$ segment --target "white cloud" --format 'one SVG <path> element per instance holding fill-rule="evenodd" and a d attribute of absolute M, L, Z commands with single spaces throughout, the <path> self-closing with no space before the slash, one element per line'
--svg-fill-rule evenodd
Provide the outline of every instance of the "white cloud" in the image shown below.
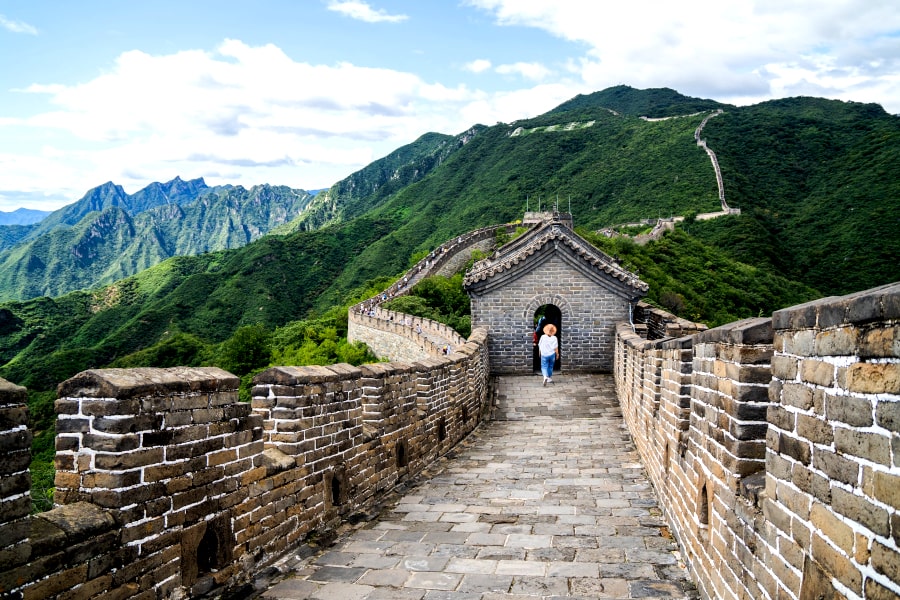
<path fill-rule="evenodd" d="M 342 1 L 332 0 L 328 5 L 328 9 L 342 14 L 351 18 L 371 23 L 384 22 L 390 22 L 395 23 L 407 20 L 408 16 L 403 14 L 395 15 L 388 14 L 383 10 L 374 10 L 368 3 L 359 1 L 350 0 Z"/>
<path fill-rule="evenodd" d="M 23 22 L 9 19 L 0 13 L 0 27 L 14 33 L 23 33 L 31 35 L 38 35 L 38 30 L 33 26 Z"/>
<path fill-rule="evenodd" d="M 893 0 L 870 0 L 864 3 L 853 0 L 793 0 L 750 0 L 736 4 L 717 0 L 691 0 L 681 3 L 664 0 L 618 3 L 588 3 L 578 0 L 557 0 L 552 3 L 535 0 L 468 0 L 468 4 L 492 13 L 498 25 L 534 27 L 587 48 L 582 56 L 571 63 L 589 88 L 600 89 L 623 82 L 636 87 L 671 87 L 681 92 L 726 101 L 760 101 L 807 87 L 822 90 L 822 95 L 836 98 L 864 94 L 853 99 L 879 101 L 891 112 L 900 112 L 900 88 L 897 78 L 900 73 L 900 6 Z"/>
<path fill-rule="evenodd" d="M 519 75 L 527 79 L 538 81 L 547 77 L 551 73 L 548 69 L 539 63 L 532 63 L 518 62 L 511 64 L 498 65 L 495 70 L 497 73 L 505 75 Z"/>
<path fill-rule="evenodd" d="M 250 185 L 267 182 L 309 189 L 324 188 L 429 131 L 456 134 L 472 125 L 533 116 L 574 95 L 566 87 L 542 87 L 494 95 L 479 90 L 424 81 L 414 73 L 349 64 L 317 65 L 293 60 L 275 45 L 251 46 L 237 40 L 225 40 L 215 51 L 187 50 L 162 56 L 133 50 L 120 55 L 110 70 L 93 79 L 75 85 L 33 84 L 21 92 L 48 97 L 53 109 L 24 119 L 0 120 L 1 135 L 46 140 L 43 151 L 0 156 L 5 188 L 27 193 L 46 189 L 48 172 L 60 186 L 53 196 L 66 195 L 71 202 L 102 182 L 113 180 L 132 192 L 153 181 L 165 181 L 179 174 L 182 178 L 206 177 L 208 182 Z"/>
<path fill-rule="evenodd" d="M 477 59 L 465 64 L 463 67 L 464 70 L 475 73 L 481 73 L 486 71 L 490 69 L 492 65 L 491 61 L 486 59 Z"/>

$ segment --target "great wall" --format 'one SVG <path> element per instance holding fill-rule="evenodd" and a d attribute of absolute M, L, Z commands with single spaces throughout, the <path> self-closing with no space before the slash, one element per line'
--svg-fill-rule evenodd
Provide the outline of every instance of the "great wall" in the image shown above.
<path fill-rule="evenodd" d="M 255 377 L 251 403 L 237 401 L 238 378 L 217 368 L 88 370 L 59 385 L 55 509 L 30 515 L 30 441 L 25 388 L 0 381 L 0 436 L 4 457 L 0 471 L 0 596 L 25 599 L 250 597 L 253 580 L 308 543 L 323 546 L 343 522 L 370 519 L 396 488 L 409 482 L 478 427 L 493 402 L 490 330 L 477 327 L 466 341 L 442 325 L 382 309 L 381 300 L 404 293 L 425 275 L 453 272 L 468 261 L 473 248 L 489 249 L 499 228 L 486 228 L 452 240 L 425 258 L 382 295 L 354 306 L 349 315 L 351 335 L 397 361 L 359 366 L 274 367 Z M 824 299 L 709 330 L 638 301 L 610 332 L 615 388 L 624 418 L 687 567 L 703 598 L 883 599 L 900 597 L 900 282 L 843 297 Z M 545 298 L 565 303 L 568 291 L 561 287 Z"/>

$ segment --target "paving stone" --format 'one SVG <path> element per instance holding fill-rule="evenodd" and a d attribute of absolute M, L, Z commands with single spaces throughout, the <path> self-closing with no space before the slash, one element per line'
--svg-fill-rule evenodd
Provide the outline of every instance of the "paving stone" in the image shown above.
<path fill-rule="evenodd" d="M 671 582 L 663 581 L 651 581 L 643 580 L 630 583 L 630 592 L 632 598 L 646 598 L 650 597 L 657 598 L 678 598 L 684 595 L 683 590 L 677 585 Z"/>
<path fill-rule="evenodd" d="M 536 596 L 542 598 L 553 595 L 561 595 L 563 596 L 568 594 L 568 580 L 563 577 L 514 577 L 510 592 L 512 594 L 518 594 Z"/>
<path fill-rule="evenodd" d="M 462 575 L 458 574 L 427 571 L 413 572 L 405 583 L 405 587 L 435 590 L 454 590 L 462 579 Z"/>
<path fill-rule="evenodd" d="M 546 573 L 547 569 L 547 563 L 538 561 L 518 560 L 500 560 L 497 564 L 496 573 L 499 575 L 522 575 L 539 576 L 543 577 Z"/>
<path fill-rule="evenodd" d="M 423 600 L 481 600 L 482 594 L 478 592 L 472 593 L 468 593 L 449 591 L 430 590 L 425 593 Z"/>
<path fill-rule="evenodd" d="M 419 542 L 397 542 L 385 551 L 385 555 L 390 556 L 410 556 L 408 555 L 425 556 L 430 555 L 434 548 L 434 544 L 423 543 Z"/>
<path fill-rule="evenodd" d="M 516 559 L 524 559 L 526 555 L 526 550 L 522 548 L 496 547 L 494 546 L 483 546 L 477 555 L 477 558 L 491 560 Z"/>
<path fill-rule="evenodd" d="M 541 548 L 532 550 L 526 551 L 526 559 L 550 562 L 574 561 L 576 550 L 575 548 Z"/>
<path fill-rule="evenodd" d="M 377 587 L 379 586 L 402 587 L 410 575 L 409 571 L 402 569 L 386 569 L 382 570 L 376 569 L 370 569 L 358 581 L 358 583 Z"/>
<path fill-rule="evenodd" d="M 549 577 L 588 577 L 599 578 L 599 565 L 595 563 L 569 562 L 550 562 L 547 573 Z"/>
<path fill-rule="evenodd" d="M 344 566 L 349 566 L 357 555 L 354 553 L 330 551 L 332 552 L 326 552 L 314 560 L 313 563 L 319 565 Z"/>
<path fill-rule="evenodd" d="M 541 387 L 541 377 L 497 377 L 492 420 L 483 424 L 435 466 L 436 476 L 416 482 L 416 488 L 386 508 L 377 520 L 348 530 L 332 547 L 311 558 L 296 561 L 287 577 L 261 594 L 267 600 L 294 599 L 363 600 L 550 600 L 556 598 L 697 598 L 630 437 L 624 426 L 610 375 L 561 375 L 554 386 Z"/>
<path fill-rule="evenodd" d="M 354 583 L 365 573 L 367 569 L 358 567 L 349 567 L 323 566 L 313 571 L 315 572 L 307 578 L 312 581 L 323 582 L 335 582 Z"/>
<path fill-rule="evenodd" d="M 365 597 L 365 600 L 422 600 L 426 593 L 426 590 L 415 589 L 409 588 L 397 589 L 389 587 L 376 587 L 369 595 Z"/>
<path fill-rule="evenodd" d="M 345 583 L 329 583 L 321 587 L 310 596 L 310 600 L 362 600 L 372 592 L 374 588 L 368 586 Z"/>
<path fill-rule="evenodd" d="M 362 567 L 372 569 L 390 569 L 397 566 L 400 561 L 400 556 L 385 556 L 367 553 L 357 554 L 349 566 L 356 567 Z"/>
<path fill-rule="evenodd" d="M 383 534 L 379 539 L 388 541 L 403 542 L 421 542 L 427 534 L 421 531 L 399 530 L 391 530 Z"/>
<path fill-rule="evenodd" d="M 553 536 L 547 535 L 515 534 L 510 534 L 507 539 L 506 546 L 511 547 L 519 547 L 528 549 L 543 548 L 551 547 L 553 540 Z"/>
<path fill-rule="evenodd" d="M 484 546 L 504 546 L 506 543 L 507 535 L 498 533 L 473 533 L 467 537 L 466 543 L 471 545 Z"/>
<path fill-rule="evenodd" d="M 465 574 L 457 591 L 464 592 L 507 592 L 512 584 L 512 576 L 492 574 Z"/>
<path fill-rule="evenodd" d="M 473 546 L 449 544 L 438 544 L 432 553 L 432 556 L 434 556 L 468 558 L 475 558 L 478 554 L 480 547 L 478 546 Z"/>
<path fill-rule="evenodd" d="M 446 557 L 422 556 L 408 556 L 400 560 L 401 567 L 411 571 L 440 571 L 446 566 L 450 559 Z"/>
<path fill-rule="evenodd" d="M 268 599 L 297 599 L 304 600 L 310 598 L 313 593 L 320 587 L 318 584 L 305 580 L 299 579 L 287 579 L 264 591 L 261 598 Z"/>
<path fill-rule="evenodd" d="M 432 532 L 425 534 L 425 535 L 422 541 L 431 544 L 465 544 L 470 534 L 463 532 L 458 532 L 450 531 L 448 532 Z"/>

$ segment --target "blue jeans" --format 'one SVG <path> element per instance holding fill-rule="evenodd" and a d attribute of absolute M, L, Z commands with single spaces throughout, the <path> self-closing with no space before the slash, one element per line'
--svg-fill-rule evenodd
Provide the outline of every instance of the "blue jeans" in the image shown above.
<path fill-rule="evenodd" d="M 555 361 L 555 353 L 550 355 L 541 355 L 541 370 L 543 375 L 547 378 L 551 378 L 553 373 L 553 369 Z"/>

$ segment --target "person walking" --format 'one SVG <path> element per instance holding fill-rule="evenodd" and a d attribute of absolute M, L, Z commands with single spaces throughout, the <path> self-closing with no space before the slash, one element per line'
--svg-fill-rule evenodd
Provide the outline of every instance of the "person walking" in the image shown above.
<path fill-rule="evenodd" d="M 552 375 L 555 362 L 559 357 L 559 350 L 558 341 L 556 337 L 557 330 L 556 326 L 551 323 L 544 326 L 542 335 L 538 343 L 539 350 L 541 358 L 541 370 L 544 377 L 543 382 L 543 387 L 552 382 Z"/>

